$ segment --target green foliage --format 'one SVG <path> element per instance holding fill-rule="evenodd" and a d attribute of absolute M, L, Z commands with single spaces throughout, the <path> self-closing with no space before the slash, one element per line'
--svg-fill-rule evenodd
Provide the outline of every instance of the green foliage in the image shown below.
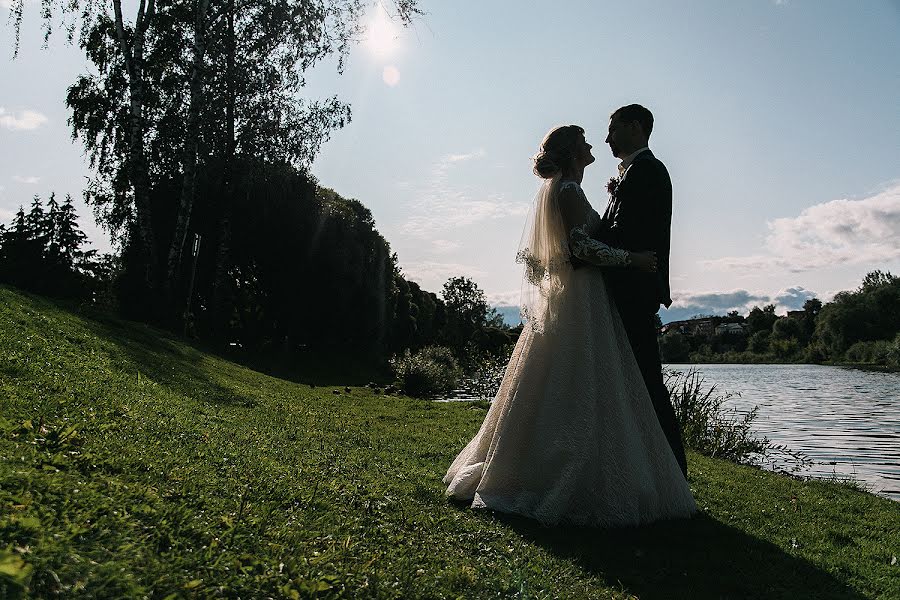
<path fill-rule="evenodd" d="M 857 342 L 850 347 L 844 354 L 844 360 L 850 363 L 861 364 L 881 365 L 892 367 L 900 367 L 900 334 L 893 340 L 882 340 L 863 342 Z"/>
<path fill-rule="evenodd" d="M 888 272 L 874 271 L 867 274 L 857 290 L 839 292 L 827 305 L 813 297 L 804 303 L 803 314 L 781 317 L 775 315 L 774 305 L 753 308 L 745 319 L 749 335 L 744 343 L 741 338 L 729 339 L 725 336 L 696 334 L 686 336 L 689 362 L 730 363 L 850 363 L 896 369 L 900 367 L 892 346 L 894 338 L 900 334 L 900 278 Z M 662 337 L 659 342 L 664 360 L 675 363 L 678 359 L 668 356 L 683 356 L 681 345 L 670 347 L 671 341 Z M 726 317 L 713 317 L 722 321 L 742 319 L 735 312 Z"/>
<path fill-rule="evenodd" d="M 547 528 L 522 519 L 462 509 L 447 502 L 441 478 L 453 457 L 479 428 L 485 410 L 462 403 L 425 403 L 404 397 L 382 396 L 367 388 L 335 389 L 313 371 L 302 383 L 271 377 L 198 350 L 144 325 L 109 319 L 98 322 L 62 310 L 48 302 L 0 287 L 0 580 L 1 598 L 521 598 L 526 597 L 598 598 L 815 598 L 819 600 L 899 597 L 895 564 L 900 515 L 895 502 L 840 486 L 802 481 L 688 452 L 690 485 L 701 511 L 696 518 L 616 531 L 581 528 Z"/>
<path fill-rule="evenodd" d="M 490 323 L 494 314 L 485 299 L 483 292 L 472 279 L 462 276 L 449 278 L 443 287 L 443 298 L 446 309 L 447 321 L 447 339 L 450 345 L 458 352 L 462 351 L 475 333 Z"/>
<path fill-rule="evenodd" d="M 707 456 L 742 463 L 750 462 L 752 456 L 764 453 L 767 442 L 756 438 L 750 430 L 757 413 L 756 408 L 740 416 L 733 410 L 727 410 L 724 404 L 734 395 L 730 393 L 718 393 L 716 385 L 707 386 L 697 370 L 692 369 L 687 372 L 670 371 L 666 373 L 666 382 L 681 430 L 685 445 Z"/>
<path fill-rule="evenodd" d="M 757 332 L 770 332 L 778 318 L 775 312 L 775 306 L 770 304 L 761 309 L 758 307 L 753 307 L 749 313 L 746 320 L 749 326 L 749 332 L 751 335 Z"/>
<path fill-rule="evenodd" d="M 854 344 L 861 342 L 891 341 L 900 331 L 900 277 L 877 271 L 868 274 L 858 290 L 838 293 L 832 302 L 823 306 L 817 318 L 813 342 L 827 359 L 832 361 L 853 360 L 845 355 Z M 856 349 L 853 355 L 877 358 L 880 364 L 885 364 L 886 355 L 881 352 L 866 352 Z"/>
<path fill-rule="evenodd" d="M 506 371 L 510 358 L 514 349 L 514 342 L 495 352 L 479 352 L 473 348 L 465 365 L 463 378 L 460 387 L 467 392 L 486 402 L 493 401 L 499 389 Z"/>
<path fill-rule="evenodd" d="M 33 198 L 31 210 L 26 214 L 21 206 L 8 229 L 4 228 L 0 234 L 0 281 L 28 290 L 57 297 L 88 300 L 108 283 L 108 273 L 104 268 L 110 257 L 97 258 L 96 251 L 86 251 L 82 249 L 86 241 L 86 235 L 80 230 L 72 198 L 68 194 L 62 206 L 55 200 L 55 194 L 51 193 L 46 208 L 38 195 Z"/>
<path fill-rule="evenodd" d="M 769 347 L 771 334 L 766 331 L 757 331 L 752 334 L 748 343 L 748 349 L 752 352 L 759 354 L 764 354 L 769 351 Z"/>
<path fill-rule="evenodd" d="M 800 341 L 804 334 L 802 321 L 792 318 L 780 318 L 774 324 L 772 330 L 772 338 L 778 340 L 788 340 L 792 339 Z"/>
<path fill-rule="evenodd" d="M 400 381 L 403 391 L 412 397 L 431 397 L 441 394 L 448 393 L 457 387 L 461 375 L 461 371 L 451 350 L 447 348 L 438 346 L 428 346 L 414 353 L 406 350 L 402 356 L 393 358 L 390 363 L 395 374 Z"/>
<path fill-rule="evenodd" d="M 685 336 L 676 331 L 671 331 L 659 338 L 659 345 L 661 358 L 663 362 L 672 363 L 679 363 L 689 361 L 690 345 L 685 339 Z"/>

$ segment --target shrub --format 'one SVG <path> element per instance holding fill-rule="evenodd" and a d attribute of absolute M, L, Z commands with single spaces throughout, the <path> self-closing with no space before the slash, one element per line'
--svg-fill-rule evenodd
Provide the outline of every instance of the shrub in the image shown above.
<path fill-rule="evenodd" d="M 845 353 L 844 358 L 847 362 L 883 365 L 891 364 L 895 351 L 897 340 L 892 341 L 881 340 L 876 341 L 863 341 L 857 342 L 850 346 Z"/>
<path fill-rule="evenodd" d="M 430 397 L 449 392 L 456 388 L 460 375 L 460 369 L 450 349 L 438 346 L 430 346 L 422 349 L 413 354 L 407 349 L 402 356 L 391 358 L 391 366 L 405 393 L 415 397 Z"/>
<path fill-rule="evenodd" d="M 896 367 L 900 367 L 900 332 L 890 344 L 887 355 L 887 361 L 889 365 Z"/>
<path fill-rule="evenodd" d="M 483 401 L 489 401 L 493 400 L 499 389 L 514 347 L 513 345 L 508 345 L 497 353 L 484 352 L 471 362 L 466 371 L 464 387 Z"/>

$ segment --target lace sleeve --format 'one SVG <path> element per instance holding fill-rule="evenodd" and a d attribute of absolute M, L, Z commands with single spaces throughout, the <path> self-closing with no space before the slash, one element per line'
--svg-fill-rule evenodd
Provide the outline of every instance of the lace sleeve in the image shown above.
<path fill-rule="evenodd" d="M 570 247 L 573 255 L 587 262 L 600 266 L 609 267 L 613 266 L 620 267 L 627 267 L 631 263 L 629 253 L 625 250 L 614 248 L 590 237 L 587 231 L 587 223 L 573 228 L 570 232 Z"/>
<path fill-rule="evenodd" d="M 566 182 L 561 186 L 559 194 L 559 206 L 565 229 L 568 233 L 568 241 L 569 249 L 572 255 L 586 262 L 603 267 L 627 267 L 630 263 L 630 258 L 627 251 L 613 248 L 604 243 L 592 238 L 589 233 L 592 222 L 597 221 L 599 216 L 595 213 L 578 185 L 574 182 Z"/>

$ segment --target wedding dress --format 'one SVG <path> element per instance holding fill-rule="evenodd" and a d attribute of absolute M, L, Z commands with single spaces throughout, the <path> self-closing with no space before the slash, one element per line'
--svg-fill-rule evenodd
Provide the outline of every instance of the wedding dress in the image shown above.
<path fill-rule="evenodd" d="M 524 300 L 525 325 L 512 354 L 499 389 L 477 434 L 455 458 L 443 479 L 448 497 L 471 503 L 471 508 L 485 508 L 528 516 L 548 526 L 561 523 L 607 527 L 638 525 L 661 519 L 687 517 L 697 510 L 693 497 L 660 426 L 616 308 L 612 302 L 600 268 L 627 268 L 628 254 L 591 239 L 590 233 L 600 220 L 576 182 L 552 180 L 544 184 L 531 215 L 518 259 L 524 263 L 530 296 Z"/>

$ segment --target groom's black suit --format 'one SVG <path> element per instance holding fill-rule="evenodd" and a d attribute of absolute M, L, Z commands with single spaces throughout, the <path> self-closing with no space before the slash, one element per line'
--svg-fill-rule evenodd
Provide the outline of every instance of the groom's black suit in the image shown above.
<path fill-rule="evenodd" d="M 628 337 L 653 403 L 658 419 L 682 470 L 686 475 L 686 460 L 680 430 L 662 374 L 655 317 L 661 303 L 667 307 L 671 304 L 669 278 L 670 232 L 672 208 L 672 185 L 667 169 L 648 149 L 636 156 L 620 182 L 603 216 L 597 238 L 613 247 L 634 251 L 654 250 L 658 259 L 657 273 L 648 273 L 630 269 L 611 269 L 606 271 L 606 279 L 624 324 Z"/>

